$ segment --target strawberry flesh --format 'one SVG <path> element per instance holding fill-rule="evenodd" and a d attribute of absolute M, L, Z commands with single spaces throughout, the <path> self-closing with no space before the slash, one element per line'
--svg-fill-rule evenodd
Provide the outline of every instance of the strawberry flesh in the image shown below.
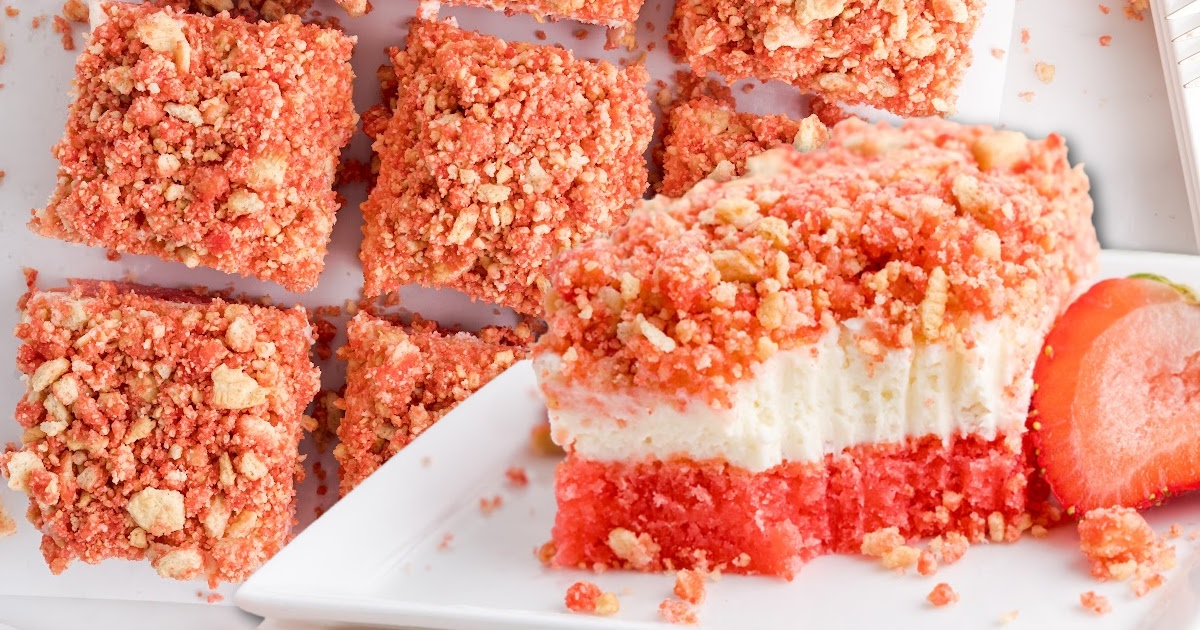
<path fill-rule="evenodd" d="M 1171 494 L 1200 487 L 1200 309 L 1188 291 L 1156 278 L 1137 277 L 1100 281 L 1068 308 L 1048 335 L 1034 372 L 1035 388 L 1029 426 L 1038 461 L 1054 495 L 1071 513 L 1082 513 L 1095 508 L 1117 506 L 1140 508 L 1159 503 Z"/>

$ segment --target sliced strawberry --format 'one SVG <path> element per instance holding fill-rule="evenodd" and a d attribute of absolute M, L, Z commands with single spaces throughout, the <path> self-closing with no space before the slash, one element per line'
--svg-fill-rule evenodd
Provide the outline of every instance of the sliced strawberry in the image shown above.
<path fill-rule="evenodd" d="M 1057 499 L 1073 514 L 1118 505 L 1139 508 L 1159 503 L 1169 495 L 1200 487 L 1200 307 L 1191 292 L 1155 276 L 1139 276 L 1108 280 L 1096 284 L 1069 307 L 1051 331 L 1033 372 L 1036 385 L 1030 419 L 1031 436 L 1043 474 Z"/>

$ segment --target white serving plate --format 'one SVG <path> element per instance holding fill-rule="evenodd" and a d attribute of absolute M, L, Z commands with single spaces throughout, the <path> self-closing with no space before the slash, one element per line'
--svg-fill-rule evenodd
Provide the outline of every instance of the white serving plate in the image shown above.
<path fill-rule="evenodd" d="M 546 569 L 534 557 L 533 550 L 548 539 L 554 512 L 552 480 L 555 460 L 529 452 L 529 429 L 545 418 L 529 362 L 519 363 L 467 400 L 313 524 L 237 591 L 236 603 L 250 612 L 279 619 L 464 629 L 648 628 L 661 625 L 657 604 L 672 593 L 671 575 Z M 832 556 L 812 560 L 791 582 L 759 577 L 728 576 L 708 585 L 708 600 L 700 608 L 702 628 L 724 629 L 803 627 L 885 628 L 890 627 L 958 628 L 995 626 L 1007 611 L 1019 611 L 1014 627 L 1185 628 L 1200 623 L 1200 575 L 1196 543 L 1185 536 L 1175 540 L 1179 563 L 1163 587 L 1138 600 L 1127 583 L 1100 583 L 1091 578 L 1073 526 L 1063 526 L 1041 540 L 1028 537 L 1015 544 L 974 545 L 959 563 L 940 569 L 935 577 L 900 575 L 862 557 Z M 1200 287 L 1200 257 L 1109 251 L 1102 254 L 1103 277 L 1150 271 Z M 568 613 L 562 598 L 570 583 L 584 578 L 620 595 L 621 612 L 611 619 Z M 1200 526 L 1199 494 L 1145 512 L 1159 532 L 1178 522 L 1189 532 Z M 949 582 L 962 598 L 955 606 L 935 610 L 924 597 L 939 581 Z M 1109 597 L 1114 611 L 1102 618 L 1081 608 L 1078 596 L 1089 589 Z M 512 465 L 527 469 L 531 483 L 521 490 L 507 487 L 503 473 Z M 502 496 L 504 505 L 487 516 L 480 510 L 480 498 Z"/>

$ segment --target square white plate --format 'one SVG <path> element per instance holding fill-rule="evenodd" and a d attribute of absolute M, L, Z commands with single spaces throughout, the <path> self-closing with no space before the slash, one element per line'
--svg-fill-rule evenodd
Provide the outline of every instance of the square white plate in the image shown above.
<path fill-rule="evenodd" d="M 656 605 L 672 593 L 671 575 L 611 571 L 598 575 L 583 571 L 546 569 L 534 558 L 533 550 L 548 539 L 554 512 L 552 480 L 555 460 L 529 452 L 529 429 L 545 418 L 528 361 L 513 367 L 453 411 L 318 520 L 238 591 L 235 602 L 250 612 L 277 618 L 458 629 L 645 628 L 661 625 Z M 1200 583 L 1195 543 L 1186 536 L 1174 540 L 1180 562 L 1163 587 L 1138 600 L 1127 583 L 1099 583 L 1091 578 L 1073 526 L 1067 525 L 1040 540 L 1028 537 L 1015 544 L 974 545 L 962 560 L 929 577 L 898 575 L 862 557 L 832 556 L 812 560 L 791 582 L 759 577 L 728 576 L 708 586 L 708 600 L 700 608 L 702 627 L 736 629 L 782 627 L 899 627 L 956 628 L 993 626 L 1009 611 L 1018 611 L 1015 627 L 1058 628 L 1087 623 L 1087 628 L 1182 628 L 1198 624 Z M 1103 254 L 1103 277 L 1149 271 L 1200 287 L 1200 257 L 1109 251 Z M 611 619 L 573 614 L 564 609 L 563 596 L 571 582 L 589 579 L 620 596 L 621 612 Z M 1179 522 L 1189 532 L 1200 526 L 1199 494 L 1145 513 L 1160 532 Z M 962 599 L 954 606 L 935 610 L 924 597 L 941 580 L 950 583 Z M 1091 589 L 1110 598 L 1114 612 L 1101 618 L 1081 608 L 1078 595 Z M 525 467 L 531 483 L 520 489 L 506 486 L 505 471 L 511 466 Z M 503 496 L 503 505 L 489 515 L 480 510 L 480 498 Z"/>

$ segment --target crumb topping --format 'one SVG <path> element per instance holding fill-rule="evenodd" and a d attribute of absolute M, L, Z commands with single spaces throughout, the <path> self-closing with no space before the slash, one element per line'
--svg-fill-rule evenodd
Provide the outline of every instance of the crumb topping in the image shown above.
<path fill-rule="evenodd" d="M 1068 164 L 1064 139 L 1056 135 L 1034 142 L 1017 133 L 930 119 L 907 122 L 898 129 L 848 119 L 834 128 L 829 148 L 806 153 L 777 148 L 749 161 L 748 176 L 725 183 L 702 182 L 679 200 L 662 197 L 643 203 L 611 237 L 596 239 L 557 258 L 547 299 L 549 329 L 537 349 L 561 357 L 561 368 L 550 388 L 578 379 L 601 389 L 638 388 L 724 406 L 734 383 L 750 376 L 755 365 L 780 351 L 808 345 L 837 324 L 853 319 L 862 323 L 858 346 L 870 355 L 922 341 L 971 345 L 970 321 L 1005 316 L 1035 328 L 1062 308 L 1074 285 L 1093 271 L 1098 250 L 1086 175 Z"/>
<path fill-rule="evenodd" d="M 43 236 L 161 258 L 274 281 L 296 292 L 316 285 L 339 203 L 332 188 L 336 164 L 358 121 L 351 100 L 350 57 L 355 39 L 332 29 L 303 24 L 293 15 L 274 23 L 251 22 L 226 16 L 208 17 L 124 2 L 99 5 L 109 18 L 95 29 L 76 66 L 77 98 L 71 103 L 65 135 L 53 150 L 60 163 L 58 185 L 45 209 L 35 211 L 29 227 Z"/>
<path fill-rule="evenodd" d="M 803 151 L 824 148 L 828 141 L 828 130 L 814 115 L 798 122 L 781 115 L 758 115 L 736 111 L 730 90 L 713 82 L 683 95 L 666 111 L 666 126 L 661 153 L 664 175 L 658 192 L 671 197 L 681 196 L 696 183 L 706 178 L 721 182 L 744 175 L 746 159 L 773 147 L 792 146 Z"/>
<path fill-rule="evenodd" d="M 452 22 L 417 21 L 411 25 L 407 51 L 391 51 L 399 97 L 394 113 L 373 144 L 380 162 L 378 181 L 364 207 L 364 237 L 360 257 L 364 265 L 365 293 L 371 297 L 412 283 L 457 289 L 478 300 L 511 307 L 522 313 L 540 315 L 547 263 L 557 254 L 621 224 L 646 187 L 647 177 L 643 154 L 652 133 L 653 119 L 644 88 L 649 76 L 640 64 L 622 70 L 607 63 L 576 59 L 571 52 L 553 46 L 513 43 L 457 28 Z"/>
<path fill-rule="evenodd" d="M 875 106 L 906 117 L 945 115 L 954 112 L 957 87 L 972 58 L 970 42 L 982 15 L 984 0 L 897 0 L 885 2 L 862 0 L 819 0 L 795 2 L 780 0 L 682 0 L 677 3 L 667 39 L 675 53 L 684 56 L 698 76 L 719 71 L 729 82 L 750 77 L 787 82 L 832 101 Z"/>
<path fill-rule="evenodd" d="M 386 461 L 461 402 L 524 356 L 533 335 L 527 326 L 485 328 L 477 335 L 464 332 L 454 333 L 439 329 L 436 322 L 416 319 L 407 327 L 360 311 L 347 325 L 348 343 L 337 352 L 339 357 L 347 362 L 347 387 L 339 405 L 345 412 L 336 430 L 341 442 L 333 451 L 341 467 L 341 494 L 345 495 Z"/>
<path fill-rule="evenodd" d="M 21 447 L 0 456 L 0 467 L 10 487 L 30 495 L 30 520 L 43 534 L 42 550 L 53 573 L 60 573 L 76 558 L 92 564 L 108 558 L 149 559 L 161 575 L 182 580 L 206 575 L 212 583 L 243 580 L 287 542 L 294 516 L 294 483 L 302 474 L 298 452 L 302 412 L 317 391 L 319 372 L 307 358 L 311 337 L 305 312 L 198 299 L 182 293 L 139 294 L 110 283 L 86 283 L 69 292 L 33 292 L 15 333 L 22 341 L 16 364 L 29 384 L 13 415 L 24 430 Z M 220 405 L 220 373 L 236 372 L 257 393 L 235 405 Z M 230 325 L 239 319 L 253 324 L 255 343 L 239 351 L 224 343 Z"/>

